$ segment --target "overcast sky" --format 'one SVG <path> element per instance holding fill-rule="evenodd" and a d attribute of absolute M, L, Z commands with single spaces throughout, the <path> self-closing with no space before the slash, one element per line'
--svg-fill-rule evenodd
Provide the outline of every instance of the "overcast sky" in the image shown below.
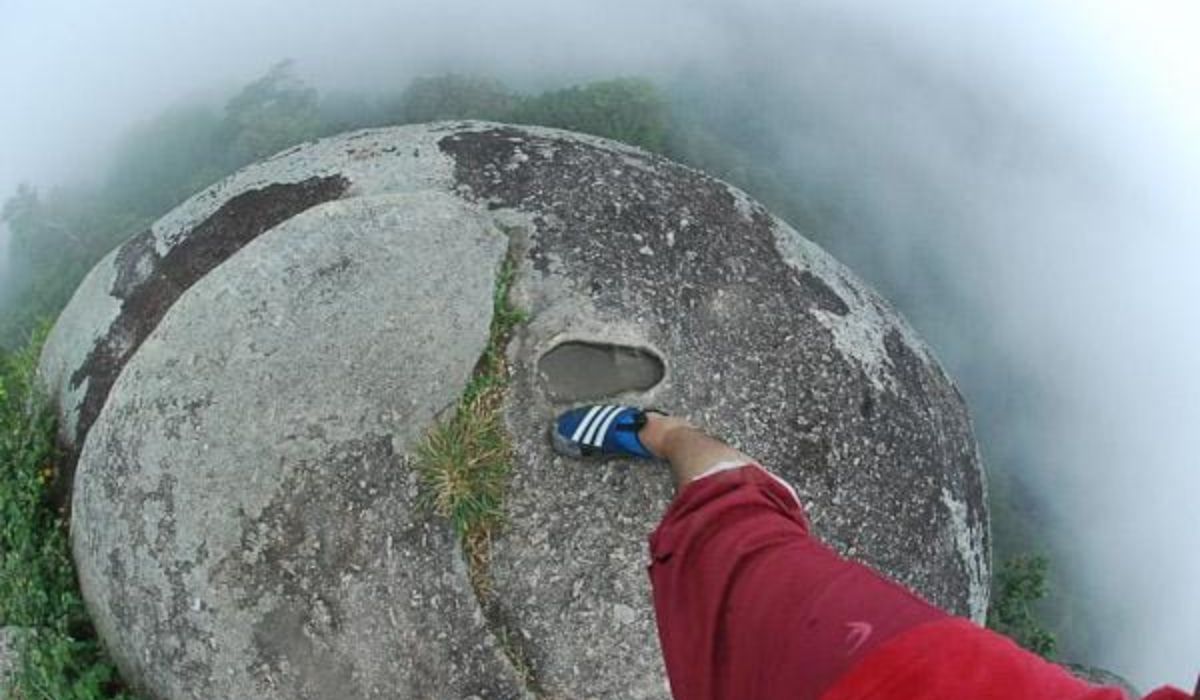
<path fill-rule="evenodd" d="M 1194 505 L 1200 484 L 1200 376 L 1194 364 L 1200 341 L 1196 263 L 1200 258 L 1200 4 L 1185 0 L 816 2 L 733 0 L 727 2 L 518 0 L 501 3 L 358 0 L 309 6 L 277 0 L 211 0 L 203 3 L 0 0 L 0 193 L 25 180 L 43 186 L 97 176 L 120 129 L 184 97 L 220 96 L 285 57 L 296 58 L 298 73 L 323 89 L 401 87 L 411 75 L 451 71 L 484 73 L 529 86 L 631 73 L 670 80 L 686 72 L 744 85 L 746 75 L 779 94 L 768 122 L 784 157 L 814 181 L 830 182 L 859 201 L 858 224 L 879 230 L 880 249 L 868 253 L 891 262 L 885 281 L 919 300 L 929 280 L 903 278 L 917 242 L 947 254 L 954 292 L 987 313 L 978 323 L 997 332 L 1009 353 L 1022 359 L 1045 393 L 1031 437 L 1045 452 L 1044 468 L 1027 476 L 1042 490 L 1052 490 L 1061 537 L 1075 541 L 1102 637 L 1093 658 L 1147 686 L 1164 680 L 1189 685 L 1200 662 L 1200 509 Z M 967 373 L 973 348 L 961 338 L 938 349 L 953 372 Z M 935 341 L 945 335 L 925 321 Z"/>

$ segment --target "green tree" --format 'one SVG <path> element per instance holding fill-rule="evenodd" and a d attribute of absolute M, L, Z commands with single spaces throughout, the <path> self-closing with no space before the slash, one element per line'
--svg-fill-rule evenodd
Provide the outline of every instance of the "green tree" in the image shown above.
<path fill-rule="evenodd" d="M 419 123 L 447 119 L 507 120 L 518 98 L 500 82 L 489 78 L 451 74 L 439 76 L 414 79 L 400 95 L 392 111 L 396 120 L 401 123 Z"/>
<path fill-rule="evenodd" d="M 68 300 L 87 271 L 118 243 L 149 224 L 152 216 L 113 204 L 99 189 L 91 187 L 56 188 L 43 195 L 31 186 L 21 185 L 0 209 L 0 218 L 9 230 L 7 267 L 0 279 L 0 346 L 11 348 L 23 346 L 38 321 L 55 317 Z"/>
<path fill-rule="evenodd" d="M 0 345 L 12 348 L 25 344 L 38 319 L 57 315 L 87 271 L 117 244 L 149 226 L 152 221 L 189 196 L 242 165 L 318 135 L 321 127 L 317 93 L 292 75 L 290 62 L 274 65 L 266 75 L 250 83 L 228 101 L 222 119 L 201 106 L 177 106 L 129 130 L 119 144 L 101 187 L 56 188 L 45 195 L 24 184 L 0 208 L 0 217 L 9 230 L 8 268 L 0 281 Z"/>
<path fill-rule="evenodd" d="M 275 153 L 288 147 L 317 137 L 321 131 L 321 116 L 318 92 L 294 76 L 292 61 L 284 61 L 273 66 L 266 75 L 248 84 L 226 103 L 222 137 L 226 147 L 226 168 L 233 169 Z"/>
<path fill-rule="evenodd" d="M 31 186 L 23 185 L 4 203 L 0 216 L 9 231 L 7 269 L 3 278 L 3 305 L 0 309 L 0 345 L 11 348 L 22 346 L 39 319 L 56 314 L 66 302 L 79 280 L 94 261 L 98 241 L 86 234 L 80 222 L 86 219 L 90 203 L 82 192 L 56 191 L 45 199 Z"/>
<path fill-rule="evenodd" d="M 53 476 L 58 458 L 54 443 L 55 425 L 53 413 L 36 386 L 35 377 L 41 342 L 46 332 L 39 328 L 28 345 L 16 352 L 0 351 L 0 554 L 0 624 L 17 630 L 17 664 L 11 677 L 0 678 L 0 696 L 7 698 L 53 698 L 57 700 L 98 700 L 102 698 L 130 698 L 97 640 L 76 582 L 66 524 L 48 497 L 47 486 Z"/>
<path fill-rule="evenodd" d="M 322 93 L 320 100 L 320 108 L 321 136 L 325 136 L 363 128 L 383 126 L 396 123 L 395 113 L 398 100 L 397 93 L 382 95 L 357 92 L 345 90 L 338 90 L 330 93 Z"/>
<path fill-rule="evenodd" d="M 1023 647 L 1047 658 L 1054 658 L 1057 648 L 1057 639 L 1043 627 L 1035 614 L 1034 605 L 1045 597 L 1048 591 L 1047 578 L 1048 560 L 1041 556 L 1021 556 L 1006 560 L 996 574 L 993 583 L 993 597 L 987 620 L 988 627 L 1010 637 Z"/>
<path fill-rule="evenodd" d="M 652 82 L 642 79 L 622 78 L 545 92 L 540 95 L 523 100 L 513 112 L 512 121 L 562 128 L 610 138 L 658 152 L 663 152 L 670 120 L 668 104 Z"/>

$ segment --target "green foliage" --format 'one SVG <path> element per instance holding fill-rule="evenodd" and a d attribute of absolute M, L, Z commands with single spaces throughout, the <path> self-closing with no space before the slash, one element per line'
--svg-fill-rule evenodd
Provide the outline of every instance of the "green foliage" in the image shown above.
<path fill-rule="evenodd" d="M 429 433 L 417 452 L 417 470 L 424 488 L 422 492 L 425 503 L 440 515 L 449 519 L 458 534 L 464 538 L 474 531 L 491 529 L 500 523 L 504 488 L 511 466 L 510 448 L 499 411 L 501 387 L 493 385 L 474 392 L 473 400 L 461 402 L 452 418 L 440 423 Z"/>
<path fill-rule="evenodd" d="M 76 582 L 64 523 L 47 499 L 47 485 L 55 472 L 54 425 L 52 415 L 36 390 L 34 378 L 38 353 L 45 332 L 44 327 L 27 347 L 16 353 L 0 353 L 0 524 L 0 624 L 23 630 L 17 647 L 21 663 L 5 697 L 71 699 L 130 697 L 120 688 L 113 665 L 107 661 L 92 632 Z"/>
<path fill-rule="evenodd" d="M 95 263 L 122 241 L 146 229 L 159 216 L 205 186 L 245 164 L 319 135 L 322 127 L 317 93 L 292 75 L 290 62 L 279 63 L 228 100 L 221 119 L 202 106 L 179 106 L 132 128 L 118 144 L 111 167 L 99 188 L 56 188 L 44 196 L 31 186 L 23 185 L 4 203 L 0 216 L 9 230 L 9 264 L 0 289 L 0 347 L 16 349 L 25 342 L 38 319 L 56 316 Z"/>
<path fill-rule="evenodd" d="M 4 286 L 0 291 L 0 345 L 11 350 L 23 347 L 39 319 L 55 316 L 69 299 L 80 279 L 123 233 L 118 233 L 130 217 L 107 214 L 93 191 L 58 188 L 45 197 L 31 187 L 23 184 L 4 205 L 0 218 L 9 230 L 9 265 L 3 276 Z"/>
<path fill-rule="evenodd" d="M 266 75 L 248 84 L 226 104 L 221 139 L 225 145 L 227 169 L 233 169 L 275 153 L 288 147 L 317 137 L 321 132 L 320 110 L 318 92 L 294 76 L 291 61 L 284 61 L 272 67 Z"/>
<path fill-rule="evenodd" d="M 510 116 L 517 99 L 500 81 L 487 78 L 449 74 L 440 76 L 415 79 L 401 94 L 395 109 L 396 116 L 401 123 L 417 123 L 448 119 L 507 120 Z"/>
<path fill-rule="evenodd" d="M 551 91 L 523 100 L 512 114 L 511 120 L 516 122 L 569 129 L 617 140 L 661 153 L 665 146 L 669 124 L 669 111 L 667 102 L 651 82 L 641 79 L 626 78 L 591 83 L 586 85 Z"/>
<path fill-rule="evenodd" d="M 26 341 L 37 319 L 56 316 L 88 270 L 118 243 L 146 229 L 151 222 L 192 194 L 247 163 L 332 131 L 391 123 L 470 118 L 510 121 L 571 129 L 615 139 L 659 152 L 669 148 L 676 157 L 709 165 L 722 175 L 720 164 L 736 162 L 737 156 L 719 147 L 718 140 L 689 125 L 686 138 L 672 121 L 666 100 L 652 83 L 638 79 L 609 80 L 523 97 L 491 78 L 456 75 L 417 78 L 395 98 L 343 94 L 323 101 L 316 91 L 294 76 L 290 62 L 282 62 L 232 96 L 221 114 L 196 104 L 178 106 L 131 128 L 116 147 L 111 167 L 98 188 L 53 189 L 45 195 L 24 184 L 3 205 L 2 217 L 10 231 L 9 269 L 0 288 L 0 347 L 16 348 Z"/>
<path fill-rule="evenodd" d="M 778 141 L 778 129 L 768 122 L 763 104 L 772 102 L 764 86 L 702 81 L 694 77 L 685 77 L 671 85 L 666 97 L 670 106 L 671 117 L 663 150 L 669 157 L 722 179 L 744 190 L 806 235 L 819 241 L 835 229 L 823 202 L 814 201 L 813 187 L 797 186 L 806 179 L 794 169 L 794 162 L 783 155 L 788 151 Z"/>
<path fill-rule="evenodd" d="M 366 94 L 342 90 L 321 94 L 319 107 L 321 127 L 320 137 L 370 127 L 377 127 L 396 123 L 397 98 L 390 94 Z"/>
<path fill-rule="evenodd" d="M 393 120 L 403 123 L 415 123 L 447 119 L 476 119 L 514 122 L 569 129 L 614 139 L 655 151 L 664 150 L 670 123 L 669 109 L 665 99 L 651 82 L 640 79 L 615 79 L 544 92 L 533 96 L 519 96 L 497 80 L 482 77 L 449 74 L 415 79 L 401 94 L 389 111 Z"/>
<path fill-rule="evenodd" d="M 531 661 L 520 634 L 512 628 L 494 594 L 490 569 L 491 545 L 495 533 L 503 524 L 503 504 L 513 463 L 511 440 L 502 416 L 509 378 L 509 369 L 504 352 L 516 327 L 528 317 L 509 300 L 517 262 L 511 255 L 503 263 L 495 286 L 489 341 L 455 410 L 454 415 L 433 427 L 417 450 L 416 468 L 420 481 L 420 495 L 426 506 L 450 521 L 459 537 L 468 566 L 468 577 L 490 629 L 495 633 L 501 649 L 527 688 L 538 698 L 546 695 L 535 677 Z"/>
<path fill-rule="evenodd" d="M 506 367 L 503 353 L 509 339 L 517 326 L 527 320 L 528 314 L 510 302 L 509 297 L 516 272 L 516 263 L 511 259 L 506 259 L 499 272 L 493 295 L 493 316 L 490 328 L 489 343 L 482 361 L 482 368 L 476 372 L 476 376 L 506 377 Z"/>
<path fill-rule="evenodd" d="M 1049 659 L 1055 656 L 1057 645 L 1056 637 L 1044 628 L 1035 614 L 1034 605 L 1048 594 L 1047 578 L 1048 560 L 1041 556 L 1024 556 L 1006 559 L 994 577 L 992 602 L 987 621 L 988 627 L 1008 636 L 1027 649 Z"/>
<path fill-rule="evenodd" d="M 0 216 L 11 230 L 10 253 L 30 266 L 44 266 L 65 258 L 70 259 L 80 257 L 87 244 L 80 235 L 75 225 L 80 202 L 72 198 L 61 196 L 51 201 L 44 201 L 37 190 L 26 184 L 22 184 L 11 198 L 4 203 Z"/>

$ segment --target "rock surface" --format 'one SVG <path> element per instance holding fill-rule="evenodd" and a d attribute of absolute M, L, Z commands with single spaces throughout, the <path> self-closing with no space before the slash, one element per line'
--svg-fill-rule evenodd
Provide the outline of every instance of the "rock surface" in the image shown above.
<path fill-rule="evenodd" d="M 483 624 L 450 529 L 417 509 L 415 483 L 403 459 L 439 410 L 455 402 L 486 343 L 494 276 L 505 251 L 503 236 L 474 212 L 442 193 L 359 197 L 317 206 L 289 220 L 241 250 L 183 293 L 124 367 L 82 451 L 74 497 L 73 542 L 82 588 L 100 632 L 128 676 L 157 697 L 348 697 L 515 696 L 520 688 Z"/>
<path fill-rule="evenodd" d="M 667 407 L 719 432 L 800 487 L 818 533 L 840 550 L 891 574 L 949 610 L 980 619 L 986 608 L 990 561 L 982 474 L 963 400 L 907 323 L 850 272 L 737 190 L 683 166 L 612 142 L 559 131 L 481 123 L 445 123 L 355 132 L 307 144 L 247 168 L 191 199 L 97 265 L 56 325 L 43 356 L 42 378 L 59 402 L 64 447 L 79 455 L 71 530 L 85 597 L 125 675 L 160 697 L 517 697 L 532 690 L 550 697 L 667 698 L 645 574 L 646 538 L 672 496 L 662 467 L 621 462 L 579 464 L 553 456 L 545 439 L 546 423 L 575 397 L 539 370 L 541 357 L 567 340 L 629 347 L 615 358 L 654 355 L 661 364 L 628 386 L 657 385 L 612 397 Z M 518 261 L 513 301 L 530 314 L 507 350 L 514 374 L 505 414 L 517 451 L 504 529 L 492 549 L 493 614 L 482 616 L 449 527 L 419 508 L 410 457 L 419 438 L 459 395 L 486 342 L 492 285 L 505 250 Z M 516 639 L 529 659 L 527 687 L 499 649 Z"/>
<path fill-rule="evenodd" d="M 1097 667 L 1082 664 L 1068 663 L 1064 666 L 1075 676 L 1088 682 L 1098 685 L 1117 687 L 1127 694 L 1128 698 L 1140 698 L 1144 695 L 1127 679 L 1111 671 Z"/>

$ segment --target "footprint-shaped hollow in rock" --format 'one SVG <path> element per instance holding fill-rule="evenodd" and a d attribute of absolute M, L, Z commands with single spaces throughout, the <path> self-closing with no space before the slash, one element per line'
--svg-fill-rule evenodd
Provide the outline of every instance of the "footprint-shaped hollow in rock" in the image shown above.
<path fill-rule="evenodd" d="M 603 342 L 581 341 L 567 341 L 553 347 L 539 358 L 538 368 L 546 383 L 548 392 L 553 399 L 566 402 L 595 399 L 617 395 L 628 392 L 644 392 L 654 387 L 662 381 L 665 373 L 665 364 L 659 356 L 646 348 Z"/>

